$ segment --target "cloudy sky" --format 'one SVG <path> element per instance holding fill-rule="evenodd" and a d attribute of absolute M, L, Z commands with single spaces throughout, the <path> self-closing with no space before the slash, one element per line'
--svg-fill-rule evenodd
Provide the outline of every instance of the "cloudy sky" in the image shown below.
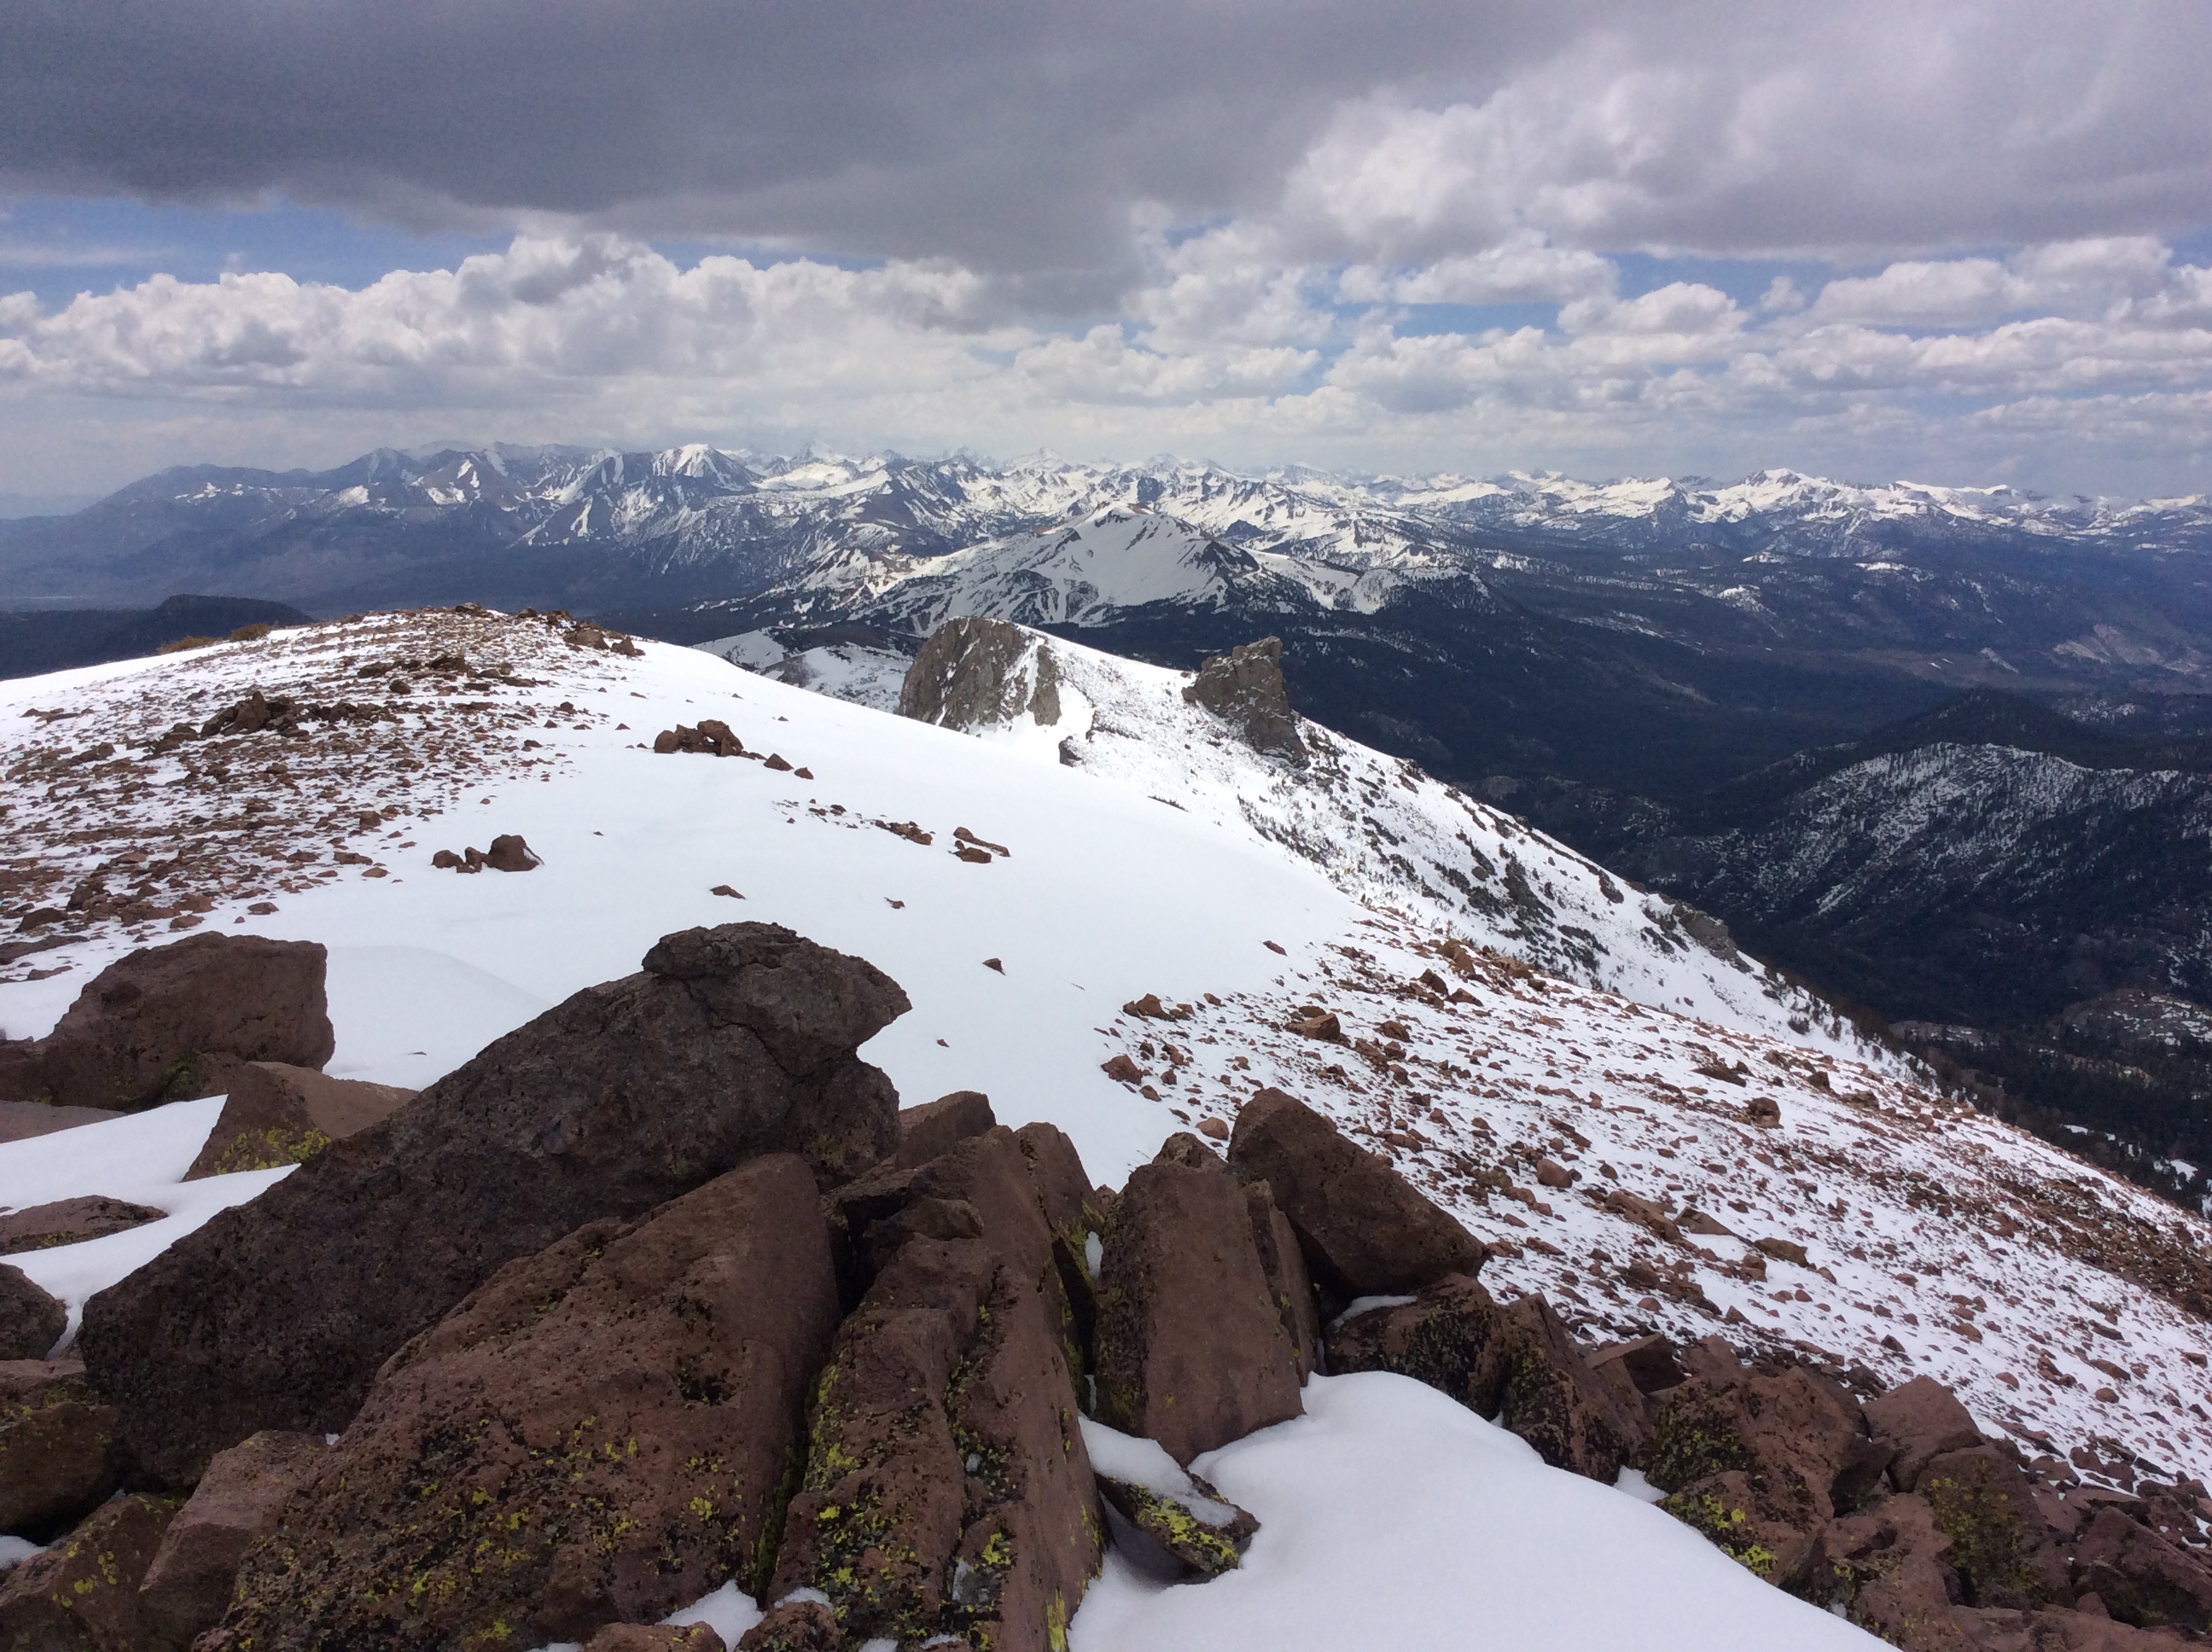
<path fill-rule="evenodd" d="M 1449 0 L 11 0 L 0 9 L 0 493 L 16 507 L 96 493 L 171 463 L 329 465 L 370 446 L 455 440 L 1033 452 L 1426 471 L 1738 476 L 1762 468 L 2157 496 L 2212 489 L 2212 16 L 2202 2 L 1850 4 Z"/>

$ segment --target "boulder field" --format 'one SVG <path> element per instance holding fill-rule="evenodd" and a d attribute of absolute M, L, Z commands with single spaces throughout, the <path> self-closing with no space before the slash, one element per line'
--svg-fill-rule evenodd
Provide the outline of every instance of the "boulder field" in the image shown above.
<path fill-rule="evenodd" d="M 1759 1576 L 1920 1652 L 2133 1652 L 2212 1636 L 2201 1485 L 2090 1485 L 2055 1455 L 1987 1437 L 1942 1386 L 1741 1353 L 1722 1339 L 1581 1345 L 1540 1296 L 1497 1301 L 1480 1279 L 1486 1248 L 1396 1172 L 1290 1094 L 1263 1088 L 1243 1103 L 1224 1145 L 1178 1133 L 1115 1190 L 1093 1185 L 1069 1139 L 1046 1123 L 1008 1129 L 971 1090 L 908 1109 L 857 1048 L 907 1008 L 904 993 L 873 967 L 770 925 L 734 924 L 665 937 L 635 975 L 580 992 L 422 1092 L 355 1093 L 259 1047 L 222 1050 L 236 1087 L 204 1171 L 265 1149 L 300 1168 L 88 1302 L 73 1359 L 45 1360 L 59 1308 L 0 1264 L 0 1303 L 21 1327 L 0 1367 L 0 1530 L 47 1545 L 0 1580 L 0 1645 L 240 1652 L 251 1648 L 486 1649 L 573 1642 L 596 1652 L 724 1652 L 714 1630 L 657 1621 L 731 1583 L 765 1607 L 744 1652 L 850 1652 L 868 1643 L 1056 1652 L 1109 1546 L 1148 1575 L 1197 1586 L 1234 1570 L 1261 1523 L 1189 1469 L 1200 1455 L 1299 1414 L 1308 1374 L 1387 1370 L 1430 1385 L 1516 1434 L 1553 1467 L 1610 1484 L 1635 1469 L 1680 1518 Z M 139 1218 L 93 1202 L 23 1214 L 28 1239 Z M 205 946 L 118 979 L 178 987 Z M 163 1051 L 142 1038 L 132 1072 L 156 1072 Z"/>

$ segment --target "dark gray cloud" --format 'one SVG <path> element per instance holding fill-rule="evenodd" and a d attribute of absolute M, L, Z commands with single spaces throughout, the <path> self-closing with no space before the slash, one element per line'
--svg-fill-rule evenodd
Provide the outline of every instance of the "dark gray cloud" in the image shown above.
<path fill-rule="evenodd" d="M 1434 258 L 1533 227 L 1561 244 L 1861 255 L 2113 232 L 2188 233 L 2212 202 L 2212 34 L 2198 2 L 1902 5 L 1485 3 L 1460 0 L 967 0 L 957 5 L 563 0 L 17 0 L 0 12 L 0 189 L 216 202 L 276 194 L 427 226 L 510 224 L 539 214 L 653 236 L 723 234 L 853 256 L 938 256 L 1038 282 L 1121 264 L 1139 206 L 1194 224 L 1236 216 L 1279 218 L 1299 246 L 1322 258 Z"/>

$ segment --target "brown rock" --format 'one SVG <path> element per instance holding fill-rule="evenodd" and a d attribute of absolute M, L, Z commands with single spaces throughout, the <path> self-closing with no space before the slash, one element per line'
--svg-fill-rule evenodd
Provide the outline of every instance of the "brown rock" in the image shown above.
<path fill-rule="evenodd" d="M 841 1181 L 896 1145 L 896 1095 L 884 1075 L 855 1059 L 854 1048 L 908 1006 L 903 993 L 880 971 L 772 925 L 736 924 L 667 936 L 647 954 L 644 973 L 588 989 L 495 1042 L 380 1124 L 325 1150 L 249 1204 L 227 1211 L 87 1305 L 80 1345 L 102 1389 L 122 1406 L 124 1434 L 138 1470 L 157 1484 L 190 1485 L 211 1454 L 268 1426 L 330 1432 L 350 1419 L 379 1364 L 514 1256 L 532 1254 L 590 1219 L 633 1218 L 765 1151 L 798 1151 L 824 1180 Z"/>
<path fill-rule="evenodd" d="M 1262 1089 L 1241 1108 L 1231 1139 L 1228 1161 L 1245 1180 L 1268 1181 L 1275 1203 L 1291 1223 L 1316 1285 L 1343 1301 L 1366 1295 L 1404 1294 L 1453 1273 L 1474 1275 L 1486 1254 L 1478 1241 L 1413 1187 L 1387 1161 L 1350 1141 L 1325 1117 L 1279 1090 Z"/>
<path fill-rule="evenodd" d="M 1156 1161 L 1133 1172 L 1106 1235 L 1098 1285 L 1097 1415 L 1112 1428 L 1158 1441 L 1178 1463 L 1302 1412 L 1297 1356 L 1259 1259 L 1243 1192 L 1224 1172 Z"/>
<path fill-rule="evenodd" d="M 519 835 L 504 834 L 493 837 L 483 863 L 494 870 L 504 872 L 516 872 L 532 871 L 542 864 L 541 858 L 530 849 L 525 840 Z"/>
<path fill-rule="evenodd" d="M 2112 1507 L 2106 1507 L 2089 1522 L 2071 1558 L 2078 1588 L 2095 1592 L 2112 1618 L 2141 1628 L 2171 1627 L 2200 1634 L 2212 1629 L 2212 1574 L 2196 1557 Z"/>
<path fill-rule="evenodd" d="M 465 864 L 460 856 L 448 849 L 440 849 L 434 853 L 431 862 L 434 869 L 461 870 Z"/>
<path fill-rule="evenodd" d="M 1054 1125 L 1034 1121 L 1015 1133 L 1016 1141 L 1026 1162 L 1040 1208 L 1051 1236 L 1052 1254 L 1069 1314 L 1068 1360 L 1072 1375 L 1080 1376 L 1092 1370 L 1095 1361 L 1096 1286 L 1089 1270 L 1089 1252 L 1093 1236 L 1102 1234 L 1108 1224 L 1107 1208 L 1091 1187 L 1073 1143 Z"/>
<path fill-rule="evenodd" d="M 0 1362 L 41 1361 L 60 1339 L 67 1326 L 67 1307 L 33 1282 L 16 1266 L 0 1264 Z"/>
<path fill-rule="evenodd" d="M 1042 1652 L 1065 1645 L 1066 1627 L 1100 1560 L 1094 1483 L 1077 1420 L 1072 1376 L 1064 1355 L 1056 1289 L 1030 1283 L 1028 1262 L 994 1250 L 998 1237 L 1027 1227 L 1009 1212 L 984 1224 L 990 1239 L 909 1238 L 890 1260 L 838 1334 L 811 1407 L 805 1479 L 786 1518 L 772 1597 L 811 1587 L 830 1600 L 845 1647 L 884 1636 L 910 1644 L 942 1633 L 1006 1652 Z M 994 1129 L 929 1167 L 953 1170 L 965 1158 L 986 1203 L 1006 1131 Z"/>
<path fill-rule="evenodd" d="M 1575 1175 L 1549 1158 L 1540 1158 L 1536 1164 L 1534 1174 L 1539 1184 L 1549 1189 L 1563 1189 L 1570 1187 L 1575 1179 Z"/>
<path fill-rule="evenodd" d="M 1785 1527 L 1808 1540 L 1830 1518 L 1850 1513 L 1879 1479 L 1891 1449 L 1865 1436 L 1857 1405 L 1843 1389 L 1798 1367 L 1771 1375 L 1748 1370 L 1714 1370 L 1717 1362 L 1670 1393 L 1656 1409 L 1641 1465 L 1651 1485 L 1671 1493 L 1692 1491 L 1700 1481 L 1729 1471 L 1746 1473 L 1756 1501 L 1753 1515 L 1764 1527 Z"/>
<path fill-rule="evenodd" d="M 1755 1127 L 1765 1128 L 1778 1127 L 1781 1122 L 1779 1103 L 1771 1097 L 1755 1096 L 1746 1103 L 1745 1113 L 1746 1120 Z"/>
<path fill-rule="evenodd" d="M 697 726 L 699 743 L 703 748 L 717 756 L 733 757 L 744 756 L 744 750 L 738 738 L 726 722 L 717 719 L 702 719 Z"/>
<path fill-rule="evenodd" d="M 20 1564 L 0 1584 L 0 1644 L 13 1649 L 82 1652 L 139 1652 L 149 1643 L 139 1609 L 138 1584 L 178 1505 L 176 1500 L 135 1494 L 104 1503 L 65 1538 Z"/>
<path fill-rule="evenodd" d="M 1255 1244 L 1270 1295 L 1291 1345 L 1301 1382 L 1316 1370 L 1322 1337 L 1317 1300 L 1295 1234 L 1286 1217 L 1276 1207 L 1269 1184 L 1261 1181 L 1247 1184 L 1244 1192 Z"/>
<path fill-rule="evenodd" d="M 996 1123 L 988 1096 L 978 1090 L 955 1091 L 933 1102 L 902 1109 L 896 1117 L 901 1138 L 892 1162 L 902 1168 L 916 1167 L 939 1156 L 962 1140 L 988 1132 Z"/>
<path fill-rule="evenodd" d="M 1754 1248 L 1771 1258 L 1801 1266 L 1810 1266 L 1806 1247 L 1797 1242 L 1774 1237 L 1765 1237 L 1749 1242 Z"/>
<path fill-rule="evenodd" d="M 789 772 L 793 767 L 788 761 L 781 757 L 780 754 L 771 753 L 763 762 L 763 768 L 769 770 L 778 772 Z"/>
<path fill-rule="evenodd" d="M 1287 1023 L 1288 1029 L 1302 1036 L 1325 1042 L 1340 1042 L 1345 1040 L 1340 1018 L 1334 1012 L 1318 1011 L 1294 1017 Z"/>
<path fill-rule="evenodd" d="M 1605 1200 L 1606 1207 L 1624 1216 L 1663 1240 L 1678 1244 L 1686 1243 L 1680 1227 L 1656 1205 L 1618 1187 L 1608 1192 Z"/>
<path fill-rule="evenodd" d="M 116 1109 L 49 1105 L 37 1102 L 0 1101 L 0 1143 L 26 1139 L 91 1123 L 101 1122 L 126 1115 Z M 34 1049 L 28 1040 L 12 1047 L 35 1062 Z M 4 1080 L 0 1080 L 0 1090 L 7 1087 Z"/>
<path fill-rule="evenodd" d="M 1959 1574 L 1966 1605 L 2028 1608 L 2064 1592 L 2063 1567 L 2055 1569 L 2056 1592 L 2038 1569 L 2039 1552 L 2047 1542 L 2045 1526 L 2028 1479 L 2013 1457 L 1998 1447 L 1985 1444 L 1938 1455 L 1917 1474 L 1917 1493 L 1931 1506 L 1937 1526 L 1951 1541 L 1948 1561 Z"/>
<path fill-rule="evenodd" d="M 1922 1470 L 1937 1455 L 1980 1445 L 1983 1438 L 1969 1413 L 1948 1388 L 1927 1376 L 1918 1376 L 1865 1402 L 1863 1411 L 1875 1439 L 1893 1448 L 1896 1454 L 1888 1473 L 1900 1491 L 1915 1490 Z"/>
<path fill-rule="evenodd" d="M 157 1208 L 97 1195 L 86 1195 L 45 1204 L 0 1216 L 0 1254 L 10 1254 L 87 1242 L 164 1218 L 168 1213 Z"/>
<path fill-rule="evenodd" d="M 273 1531 L 288 1501 L 317 1473 L 330 1452 L 322 1436 L 271 1431 L 261 1432 L 217 1456 L 167 1528 L 140 1585 L 140 1611 L 151 1637 L 163 1645 L 183 1648 L 220 1622 L 230 1603 L 240 1563 L 252 1543 Z"/>
<path fill-rule="evenodd" d="M 1309 756 L 1298 729 L 1298 718 L 1291 707 L 1281 666 L 1283 647 L 1279 638 L 1269 637 L 1233 648 L 1227 655 L 1209 657 L 1183 693 L 1185 701 L 1200 706 L 1235 728 L 1254 750 L 1280 756 L 1303 768 Z"/>
<path fill-rule="evenodd" d="M 1261 1523 L 1249 1513 L 1226 1500 L 1208 1481 L 1193 1473 L 1188 1492 L 1178 1496 L 1101 1474 L 1097 1481 L 1117 1549 L 1145 1571 L 1175 1581 L 1210 1579 L 1237 1568 Z"/>
<path fill-rule="evenodd" d="M 655 753 L 660 755 L 676 754 L 681 748 L 683 725 L 677 729 L 662 731 L 655 736 L 653 749 Z"/>
<path fill-rule="evenodd" d="M 416 1093 L 404 1088 L 334 1078 L 312 1070 L 283 1063 L 248 1063 L 234 1072 L 222 1114 L 185 1180 L 301 1163 L 335 1140 L 349 1137 L 388 1116 Z"/>
<path fill-rule="evenodd" d="M 1936 1526 L 1929 1505 L 1917 1497 L 1895 1497 L 1864 1512 L 1831 1521 L 1820 1531 L 1796 1567 L 1795 1591 L 1898 1645 L 1929 1652 L 1966 1652 L 1971 1643 L 1952 1619 L 1952 1608 L 1960 1599 L 1960 1584 L 1948 1559 L 1951 1541 Z M 1787 1544 L 1787 1527 L 1775 1540 Z"/>
<path fill-rule="evenodd" d="M 738 1642 L 738 1652 L 842 1652 L 844 1643 L 836 1613 L 828 1606 L 811 1599 L 785 1601 L 771 1608 Z"/>
<path fill-rule="evenodd" d="M 1659 1505 L 1763 1580 L 1781 1585 L 1802 1576 L 1809 1565 L 1813 1546 L 1821 1527 L 1801 1528 L 1782 1516 L 1754 1476 L 1741 1470 L 1727 1470 L 1708 1475 L 1670 1494 Z"/>
<path fill-rule="evenodd" d="M 64 1528 L 107 1497 L 120 1481 L 115 1448 L 116 1414 L 86 1380 L 82 1364 L 74 1359 L 47 1362 L 26 1360 L 0 1363 L 0 1531 L 41 1540 Z"/>
<path fill-rule="evenodd" d="M 1375 1307 L 1336 1322 L 1327 1333 L 1328 1366 L 1334 1372 L 1382 1369 L 1410 1376 L 1449 1394 L 1485 1417 L 1498 1417 L 1552 1464 L 1610 1484 L 1644 1437 L 1644 1421 L 1638 1411 L 1589 1367 L 1570 1334 L 1542 1297 L 1528 1297 L 1501 1308 L 1474 1278 L 1455 1275 L 1425 1288 L 1411 1303 Z"/>
<path fill-rule="evenodd" d="M 654 1620 L 732 1578 L 757 1593 L 807 1391 L 837 1322 L 835 1273 L 812 1175 L 794 1155 L 762 1157 L 630 1224 L 592 1222 L 539 1254 L 509 1263 L 447 1318 L 395 1355 L 320 1472 L 285 1511 L 279 1540 L 247 1557 L 225 1631 L 255 1645 L 342 1644 L 413 1649 L 484 1643 L 517 1631 L 527 1644 L 580 1638 L 610 1621 Z"/>
<path fill-rule="evenodd" d="M 133 1111 L 168 1100 L 218 1093 L 238 1063 L 268 1059 L 319 1068 L 335 1048 L 324 991 L 325 949 L 318 944 L 210 933 L 157 947 L 140 949 L 107 966 L 84 989 L 16 1079 L 33 1087 L 22 1099 Z"/>
<path fill-rule="evenodd" d="M 1678 1357 L 1674 1345 L 1663 1335 L 1655 1334 L 1599 1348 L 1588 1354 L 1586 1362 L 1594 1370 L 1617 1364 L 1636 1392 L 1647 1397 L 1662 1394 L 1688 1379 Z"/>
<path fill-rule="evenodd" d="M 1146 1076 L 1127 1054 L 1118 1054 L 1102 1065 L 1102 1070 L 1109 1077 L 1118 1082 L 1127 1084 L 1140 1083 Z"/>
<path fill-rule="evenodd" d="M 709 1625 L 697 1624 L 680 1626 L 623 1624 L 605 1626 L 583 1643 L 582 1652 L 727 1652 L 724 1640 Z"/>

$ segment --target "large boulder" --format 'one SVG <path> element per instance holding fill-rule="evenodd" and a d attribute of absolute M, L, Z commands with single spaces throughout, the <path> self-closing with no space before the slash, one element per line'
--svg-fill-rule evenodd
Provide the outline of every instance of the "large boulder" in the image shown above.
<path fill-rule="evenodd" d="M 142 1652 L 154 1643 L 142 1618 L 138 1585 L 178 1505 L 174 1499 L 137 1495 L 116 1498 L 101 1505 L 65 1538 L 22 1562 L 0 1584 L 0 1646 L 24 1652 Z"/>
<path fill-rule="evenodd" d="M 386 1118 L 416 1092 L 399 1087 L 335 1078 L 308 1068 L 276 1062 L 252 1062 L 232 1072 L 222 1112 L 184 1179 L 190 1180 L 301 1163 L 333 1141 L 353 1136 Z"/>
<path fill-rule="evenodd" d="M 1316 1284 L 1340 1306 L 1361 1296 L 1410 1294 L 1449 1274 L 1473 1276 L 1486 1259 L 1483 1246 L 1459 1224 L 1425 1198 L 1388 1161 L 1351 1141 L 1328 1118 L 1277 1089 L 1260 1090 L 1240 1110 L 1231 1134 L 1228 1160 L 1244 1180 L 1267 1181 L 1274 1203 L 1290 1220 Z"/>
<path fill-rule="evenodd" d="M 645 972 L 586 990 L 495 1042 L 380 1124 L 325 1150 L 250 1203 L 225 1212 L 86 1306 L 79 1346 L 100 1388 L 117 1403 L 134 1471 L 152 1485 L 189 1486 L 214 1453 L 264 1428 L 335 1432 L 352 1419 L 379 1365 L 509 1260 L 539 1251 L 590 1220 L 632 1218 L 762 1153 L 798 1151 L 823 1181 L 840 1181 L 896 1145 L 896 1093 L 885 1075 L 856 1059 L 854 1048 L 908 1006 L 898 986 L 871 966 L 769 925 L 738 924 L 668 936 L 647 955 Z"/>
<path fill-rule="evenodd" d="M 1792 1588 L 1812 1603 L 1845 1617 L 1893 1644 L 1935 1652 L 1972 1645 L 1952 1620 L 1952 1607 L 1962 1599 L 1960 1582 L 1949 1561 L 1950 1540 L 1938 1527 L 1928 1503 L 1917 1497 L 1897 1497 L 1826 1524 L 1793 1566 Z M 1757 1515 L 1729 1501 L 1717 1487 L 1703 1505 L 1717 1515 L 1699 1527 L 1762 1576 L 1771 1576 L 1782 1558 L 1761 1542 Z M 1771 1534 L 1774 1544 L 1786 1550 L 1797 1541 L 1793 1527 Z"/>
<path fill-rule="evenodd" d="M 2212 1630 L 2212 1571 L 2194 1556 L 2112 1506 L 2101 1508 L 2081 1536 L 2071 1558 L 2078 1588 L 2097 1594 L 2112 1617 L 2141 1628 L 2172 1627 L 2200 1635 Z"/>
<path fill-rule="evenodd" d="M 319 1470 L 330 1451 L 323 1436 L 264 1431 L 219 1455 L 166 1530 L 140 1586 L 140 1613 L 150 1639 L 179 1652 L 219 1623 L 230 1603 L 239 1565 L 252 1543 L 273 1531 L 288 1501 Z"/>
<path fill-rule="evenodd" d="M 50 1036 L 30 1048 L 27 1061 L 7 1063 L 8 1082 L 26 1099 L 74 1106 L 134 1111 L 167 1101 L 221 1092 L 235 1066 L 251 1060 L 274 1060 L 319 1068 L 335 1048 L 325 993 L 325 950 L 319 944 L 210 933 L 132 952 L 106 967 L 86 986 Z"/>
<path fill-rule="evenodd" d="M 1205 1168 L 1156 1160 L 1131 1174 L 1104 1236 L 1096 1339 L 1097 1417 L 1115 1430 L 1157 1441 L 1177 1463 L 1302 1412 L 1298 1359 L 1259 1256 L 1243 1190 L 1217 1161 Z"/>
<path fill-rule="evenodd" d="M 1643 1442 L 1644 1418 L 1590 1367 L 1571 1334 L 1541 1297 L 1525 1297 L 1503 1307 L 1472 1277 L 1449 1276 L 1417 1295 L 1412 1302 L 1378 1305 L 1337 1321 L 1329 1330 L 1326 1348 L 1330 1371 L 1389 1370 L 1446 1392 L 1486 1418 L 1496 1417 L 1553 1465 L 1610 1484 Z"/>
<path fill-rule="evenodd" d="M 276 1536 L 247 1555 L 222 1632 L 234 1646 L 336 1645 L 422 1649 L 580 1640 L 610 1622 L 652 1622 L 731 1580 L 757 1594 L 772 1552 L 807 1394 L 838 1322 L 835 1274 L 817 1188 L 802 1159 L 778 1154 L 753 1161 L 635 1222 L 592 1222 L 538 1254 L 511 1262 L 439 1324 L 406 1345 L 383 1369 L 360 1414 L 281 1519 Z"/>
<path fill-rule="evenodd" d="M 1291 708 L 1281 666 L 1283 647 L 1279 638 L 1269 637 L 1232 648 L 1229 654 L 1209 657 L 1183 693 L 1185 701 L 1200 706 L 1236 730 L 1254 750 L 1280 756 L 1302 767 L 1310 757 L 1299 732 L 1297 716 Z"/>
<path fill-rule="evenodd" d="M 893 1162 L 901 1168 L 917 1168 L 956 1146 L 960 1141 L 990 1130 L 996 1122 L 988 1096 L 976 1090 L 956 1091 L 929 1102 L 902 1109 L 896 1117 L 900 1135 Z"/>
<path fill-rule="evenodd" d="M 0 1263 L 0 1363 L 43 1359 L 60 1339 L 67 1326 L 67 1307 L 27 1277 L 18 1266 Z"/>
<path fill-rule="evenodd" d="M 27 1360 L 0 1363 L 0 1532 L 42 1540 L 66 1527 L 109 1497 L 119 1483 L 114 1408 L 106 1404 L 85 1377 L 83 1364 L 73 1359 L 46 1362 Z"/>
<path fill-rule="evenodd" d="M 942 1239 L 915 1232 L 882 1265 L 860 1307 L 844 1321 L 813 1398 L 804 1482 L 786 1517 L 769 1600 L 812 1589 L 830 1603 L 847 1648 L 879 1638 L 912 1646 L 941 1635 L 1001 1652 L 1056 1652 L 1101 1556 L 1096 1495 L 1052 1291 L 1038 1289 L 1031 1266 L 1000 1255 L 983 1236 Z M 818 1631 L 790 1613 L 790 1636 L 747 1645 L 811 1645 Z"/>
<path fill-rule="evenodd" d="M 1979 1446 L 1983 1438 L 1971 1415 L 1948 1387 L 1923 1374 L 1864 1402 L 1863 1410 L 1875 1439 L 1894 1449 L 1889 1473 L 1899 1491 L 1915 1490 L 1922 1470 L 1938 1455 Z"/>
<path fill-rule="evenodd" d="M 1316 1370 L 1321 1345 L 1321 1328 L 1315 1291 L 1293 1229 L 1273 1200 L 1269 1184 L 1261 1180 L 1247 1185 L 1244 1193 L 1257 1255 L 1285 1332 L 1290 1339 L 1301 1382 Z"/>

